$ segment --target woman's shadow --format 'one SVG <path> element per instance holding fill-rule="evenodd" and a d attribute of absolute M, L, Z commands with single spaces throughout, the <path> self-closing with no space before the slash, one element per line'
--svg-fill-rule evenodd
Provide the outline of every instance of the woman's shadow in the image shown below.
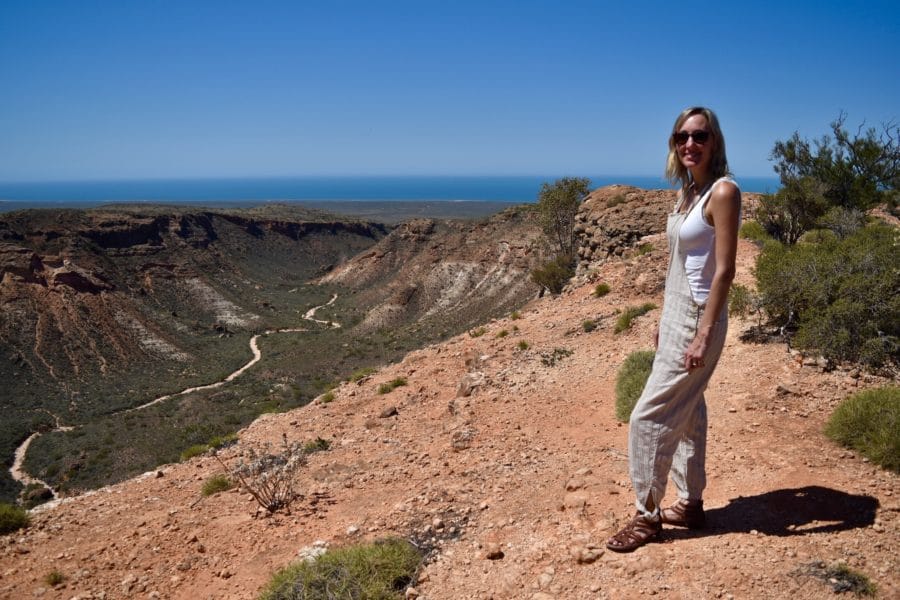
<path fill-rule="evenodd" d="M 758 495 L 733 499 L 724 507 L 706 510 L 707 526 L 705 530 L 666 529 L 667 538 L 685 538 L 728 533 L 747 533 L 754 530 L 769 536 L 787 536 L 840 531 L 868 526 L 874 523 L 878 502 L 876 498 L 866 495 L 857 495 L 819 486 L 809 486 L 801 488 L 776 490 Z"/>

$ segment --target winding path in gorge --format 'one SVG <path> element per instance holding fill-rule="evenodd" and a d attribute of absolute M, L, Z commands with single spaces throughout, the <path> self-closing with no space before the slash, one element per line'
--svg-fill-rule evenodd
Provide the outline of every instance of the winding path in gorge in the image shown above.
<path fill-rule="evenodd" d="M 254 335 L 248 343 L 253 357 L 244 365 L 221 380 L 208 384 L 187 388 L 178 392 L 161 396 L 139 406 L 123 410 L 113 414 L 123 414 L 142 410 L 161 402 L 180 396 L 191 393 L 220 387 L 237 378 L 263 358 L 257 343 L 260 336 L 265 336 L 275 333 L 283 333 L 302 332 L 308 330 L 301 328 L 287 328 L 275 330 L 268 330 L 260 334 Z M 13 464 L 10 470 L 11 478 L 25 486 L 32 484 L 38 484 L 47 488 L 52 494 L 54 499 L 58 499 L 58 494 L 51 486 L 44 481 L 28 474 L 24 468 L 24 462 L 29 446 L 43 432 L 33 432 L 15 451 Z M 339 328 L 340 324 L 332 321 L 316 319 L 315 315 L 318 310 L 334 303 L 339 296 L 335 293 L 330 300 L 325 304 L 311 308 L 303 315 L 303 319 L 335 328 Z M 60 425 L 58 416 L 52 415 L 56 421 L 56 426 L 48 432 L 69 431 L 75 427 Z"/>

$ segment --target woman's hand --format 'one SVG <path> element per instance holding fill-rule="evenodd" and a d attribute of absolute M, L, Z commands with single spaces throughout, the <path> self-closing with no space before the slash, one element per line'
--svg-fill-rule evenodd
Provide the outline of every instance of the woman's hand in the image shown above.
<path fill-rule="evenodd" d="M 699 332 L 688 346 L 684 356 L 684 367 L 689 371 L 705 366 L 705 356 L 708 346 L 708 333 L 704 332 Z"/>

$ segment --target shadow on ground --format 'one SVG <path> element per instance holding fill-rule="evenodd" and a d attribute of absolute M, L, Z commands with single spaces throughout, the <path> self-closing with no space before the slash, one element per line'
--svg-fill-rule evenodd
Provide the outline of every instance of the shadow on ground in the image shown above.
<path fill-rule="evenodd" d="M 689 538 L 728 533 L 748 533 L 755 530 L 762 534 L 772 536 L 786 536 L 833 532 L 865 527 L 874 523 L 878 501 L 874 497 L 866 495 L 856 495 L 820 486 L 809 486 L 800 488 L 776 490 L 753 496 L 733 498 L 726 506 L 707 510 L 707 529 L 695 531 L 666 527 L 666 538 Z"/>

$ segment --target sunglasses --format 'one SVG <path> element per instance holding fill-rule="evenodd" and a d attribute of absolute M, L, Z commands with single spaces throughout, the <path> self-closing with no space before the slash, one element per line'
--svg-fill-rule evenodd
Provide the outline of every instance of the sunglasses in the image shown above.
<path fill-rule="evenodd" d="M 685 145 L 691 137 L 696 144 L 702 145 L 708 141 L 711 135 L 709 131 L 702 130 L 698 130 L 693 132 L 687 132 L 681 131 L 672 134 L 672 138 L 676 145 Z"/>

